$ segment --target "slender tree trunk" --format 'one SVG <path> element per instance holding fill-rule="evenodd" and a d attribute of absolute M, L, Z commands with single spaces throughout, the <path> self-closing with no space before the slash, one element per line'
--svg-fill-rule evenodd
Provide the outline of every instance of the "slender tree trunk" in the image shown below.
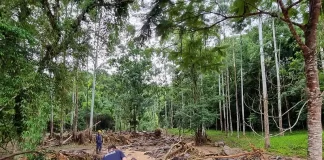
<path fill-rule="evenodd" d="M 261 82 L 260 75 L 258 75 L 258 80 L 259 88 L 258 86 L 259 96 L 259 107 L 260 115 L 261 127 L 262 135 L 264 135 L 264 128 L 263 117 L 262 102 L 261 86 Z"/>
<path fill-rule="evenodd" d="M 228 111 L 229 121 L 229 125 L 231 133 L 232 136 L 233 132 L 233 126 L 232 121 L 231 110 L 231 106 L 230 91 L 230 83 L 229 78 L 230 80 L 229 75 L 229 69 L 227 66 L 227 88 L 228 104 Z"/>
<path fill-rule="evenodd" d="M 220 116 L 219 120 L 220 118 L 220 123 L 221 131 L 223 131 L 223 122 L 222 118 L 223 120 L 222 111 L 222 103 L 220 99 L 219 101 L 219 112 Z M 218 78 L 218 87 L 219 97 L 223 96 L 222 95 L 221 90 L 221 75 L 219 75 Z"/>
<path fill-rule="evenodd" d="M 239 138 L 240 125 L 239 114 L 238 100 L 238 96 L 237 83 L 236 68 L 236 63 L 235 58 L 236 60 L 235 52 L 233 49 L 233 58 L 234 64 L 233 62 L 234 72 L 234 76 L 235 92 L 235 96 L 236 108 L 236 112 L 237 128 L 237 138 Z"/>
<path fill-rule="evenodd" d="M 168 124 L 168 119 L 167 116 L 168 118 L 167 113 L 167 100 L 165 100 L 165 127 L 168 128 L 169 127 Z"/>
<path fill-rule="evenodd" d="M 117 111 L 117 105 L 112 105 L 112 108 L 116 109 L 115 110 L 114 114 L 115 118 L 115 123 L 118 124 L 118 118 L 117 113 L 120 111 Z M 119 130 L 118 129 L 118 125 L 115 125 L 115 131 Z"/>
<path fill-rule="evenodd" d="M 60 112 L 61 116 L 60 119 L 61 117 L 60 130 L 60 139 L 59 143 L 61 146 L 63 141 L 63 137 L 64 123 L 64 118 L 63 113 L 64 115 L 63 108 L 62 106 L 61 109 L 61 114 Z"/>
<path fill-rule="evenodd" d="M 92 140 L 92 136 L 90 135 L 92 135 L 93 125 L 93 119 L 94 105 L 95 99 L 96 77 L 97 64 L 98 58 L 99 43 L 99 39 L 96 35 L 95 37 L 97 37 L 96 40 L 95 56 L 94 63 L 93 77 L 92 92 L 92 96 L 91 105 L 90 122 L 90 126 L 89 124 L 90 129 L 89 130 L 90 140 Z M 101 18 L 101 13 L 99 10 L 100 14 L 99 20 L 98 23 L 99 21 L 98 29 L 96 25 L 95 26 L 95 34 L 96 32 L 99 36 L 100 30 L 101 22 L 100 24 Z"/>
<path fill-rule="evenodd" d="M 282 115 L 281 98 L 281 85 L 280 81 L 279 64 L 278 53 L 276 41 L 275 29 L 274 18 L 272 22 L 273 39 L 274 47 L 275 59 L 276 69 L 277 85 L 277 92 L 278 108 L 279 125 L 279 127 L 280 135 L 283 136 Z"/>
<path fill-rule="evenodd" d="M 184 96 L 182 91 L 181 105 L 182 103 L 181 107 L 183 112 L 184 108 Z M 184 119 L 182 116 L 181 121 L 181 125 L 182 131 L 184 131 Z M 184 132 L 182 132 L 182 133 L 183 133 Z M 182 134 L 181 133 L 181 135 L 182 135 Z"/>
<path fill-rule="evenodd" d="M 77 133 L 77 129 L 78 123 L 77 125 L 78 119 L 78 87 L 76 84 L 76 89 L 75 102 L 75 106 L 74 121 L 74 133 L 76 134 Z"/>
<path fill-rule="evenodd" d="M 262 27 L 262 15 L 260 15 L 259 18 L 259 34 L 260 52 L 261 65 L 262 79 L 262 83 L 263 99 L 264 117 L 265 136 L 265 147 L 266 149 L 270 147 L 269 126 L 268 109 L 268 101 L 267 88 L 266 81 L 265 64 L 264 59 L 263 44 Z"/>
<path fill-rule="evenodd" d="M 72 128 L 73 130 L 73 139 L 76 140 L 77 130 L 78 114 L 78 83 L 77 85 L 78 79 L 78 59 L 76 62 L 76 66 L 75 71 L 76 73 L 74 85 L 75 92 L 74 97 L 74 111 L 73 126 L 72 124 L 73 128 Z"/>
<path fill-rule="evenodd" d="M 241 106 L 242 112 L 241 110 L 242 114 L 242 123 L 243 131 L 243 135 L 245 135 L 245 117 L 244 113 L 245 115 L 244 106 L 244 95 L 243 88 L 244 90 L 243 85 L 243 66 L 242 68 L 243 60 L 242 55 L 243 55 L 242 51 L 243 49 L 241 35 L 240 37 L 240 41 L 241 51 L 240 49 L 241 55 L 241 65 L 240 63 L 241 67 L 240 65 L 241 70 L 240 68 L 241 82 Z"/>
<path fill-rule="evenodd" d="M 76 81 L 74 77 L 73 89 L 72 92 L 72 104 L 71 117 L 70 122 L 71 126 L 71 130 L 73 133 L 73 128 L 74 126 L 73 125 L 74 121 L 73 121 L 75 109 L 75 81 Z"/>
<path fill-rule="evenodd" d="M 319 49 L 321 60 L 322 70 L 324 73 L 324 52 L 322 47 L 320 47 L 320 51 Z"/>
<path fill-rule="evenodd" d="M 76 83 L 75 92 L 75 111 L 74 115 L 73 128 L 73 139 L 76 139 L 77 130 L 78 114 L 78 86 Z M 77 84 L 78 76 L 78 70 L 77 68 L 76 75 L 76 82 Z"/>
<path fill-rule="evenodd" d="M 228 90 L 227 85 L 228 87 L 227 78 L 228 74 L 226 74 L 226 78 L 225 87 L 224 89 L 226 89 L 225 91 L 225 95 L 226 103 L 225 101 L 226 105 L 225 103 L 226 117 L 226 125 L 227 129 L 226 127 L 227 133 L 226 131 L 227 135 L 229 135 L 230 128 L 229 125 L 229 113 L 228 109 L 229 111 L 229 105 L 228 107 L 229 102 L 227 101 L 229 101 L 228 94 Z"/>
<path fill-rule="evenodd" d="M 54 109 L 53 100 L 53 89 L 52 91 L 53 87 L 52 89 L 53 86 L 51 82 L 50 98 L 51 102 L 50 100 L 51 104 L 51 112 L 50 127 L 50 137 L 53 138 L 54 128 L 54 121 L 53 123 L 54 117 L 54 111 L 53 107 Z M 53 78 L 52 76 L 51 78 Z M 52 83 L 52 80 L 51 81 Z"/>
<path fill-rule="evenodd" d="M 93 120 L 94 104 L 95 100 L 95 96 L 96 80 L 96 76 L 97 60 L 98 54 L 96 50 L 95 61 L 94 69 L 93 73 L 93 77 L 92 92 L 91 107 L 90 119 L 90 123 L 89 128 L 90 126 L 89 132 L 90 130 L 90 135 L 92 135 Z"/>
<path fill-rule="evenodd" d="M 225 90 L 224 79 L 224 75 L 222 72 L 222 79 L 221 77 L 222 81 L 222 89 L 223 103 L 223 113 L 224 121 L 223 121 L 225 133 L 227 134 L 228 130 L 227 123 L 226 108 L 226 99 L 227 99 L 225 95 L 225 91 L 223 90 Z"/>
<path fill-rule="evenodd" d="M 290 115 L 288 109 L 289 111 L 289 104 L 287 98 L 287 96 L 285 96 L 285 100 L 286 108 L 288 112 L 287 111 L 288 120 L 288 124 L 290 129 L 290 133 L 292 133 L 291 124 L 290 119 Z"/>
<path fill-rule="evenodd" d="M 170 124 L 171 126 L 169 127 L 173 128 L 173 112 L 172 99 L 170 99 Z"/>

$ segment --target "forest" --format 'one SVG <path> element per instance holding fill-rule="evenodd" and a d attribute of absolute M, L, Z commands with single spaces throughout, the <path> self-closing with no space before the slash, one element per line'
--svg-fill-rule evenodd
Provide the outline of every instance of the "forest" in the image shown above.
<path fill-rule="evenodd" d="M 322 141 L 322 100 L 324 85 L 324 3 L 320 0 L 123 0 L 1 0 L 0 5 L 0 160 L 7 160 L 22 157 L 30 159 L 47 159 L 45 155 L 57 151 L 61 147 L 73 144 L 81 146 L 95 146 L 93 138 L 98 130 L 102 130 L 107 140 L 104 145 L 118 141 L 119 146 L 134 144 L 141 138 L 145 139 L 142 143 L 149 143 L 152 138 L 163 138 L 169 146 L 163 154 L 164 160 L 189 153 L 193 154 L 198 152 L 199 147 L 224 142 L 231 147 L 237 147 L 248 152 L 244 155 L 276 155 L 313 160 L 321 160 L 323 156 Z M 193 159 L 223 158 L 240 157 L 244 154 L 203 154 L 199 151 L 196 157 L 186 158 Z M 60 152 L 59 156 L 69 157 L 73 152 Z M 181 139 L 191 139 L 193 145 L 186 143 Z M 151 157 L 158 159 L 157 154 L 158 148 Z"/>

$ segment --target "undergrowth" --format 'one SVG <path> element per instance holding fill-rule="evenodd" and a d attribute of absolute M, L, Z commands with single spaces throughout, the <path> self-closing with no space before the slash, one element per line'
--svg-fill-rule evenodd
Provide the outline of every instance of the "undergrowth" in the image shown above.
<path fill-rule="evenodd" d="M 292 133 L 286 132 L 284 136 L 274 136 L 270 138 L 271 147 L 267 150 L 269 154 L 284 156 L 290 156 L 302 158 L 307 158 L 307 131 L 293 131 Z M 233 132 L 233 134 L 229 133 L 228 137 L 225 132 L 218 131 L 214 130 L 207 130 L 207 135 L 213 142 L 218 141 L 224 141 L 227 146 L 240 148 L 249 151 L 251 150 L 250 144 L 251 144 L 258 148 L 264 148 L 264 140 L 262 135 L 258 135 L 251 132 L 246 132 L 246 134 L 244 137 L 241 132 L 238 139 L 237 136 L 237 132 Z M 177 129 L 168 129 L 168 134 L 179 135 L 179 130 Z M 193 131 L 185 130 L 184 132 L 184 136 L 191 136 L 195 133 Z"/>

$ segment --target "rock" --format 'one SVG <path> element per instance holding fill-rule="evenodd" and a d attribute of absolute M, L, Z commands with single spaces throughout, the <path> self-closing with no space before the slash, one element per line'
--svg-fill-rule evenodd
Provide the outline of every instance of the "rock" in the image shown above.
<path fill-rule="evenodd" d="M 217 142 L 215 142 L 214 145 L 216 147 L 224 147 L 225 146 L 225 142 L 221 141 Z"/>
<path fill-rule="evenodd" d="M 225 145 L 223 148 L 222 153 L 224 155 L 233 155 L 238 154 L 243 152 L 241 149 L 237 148 L 230 148 L 230 147 Z"/>

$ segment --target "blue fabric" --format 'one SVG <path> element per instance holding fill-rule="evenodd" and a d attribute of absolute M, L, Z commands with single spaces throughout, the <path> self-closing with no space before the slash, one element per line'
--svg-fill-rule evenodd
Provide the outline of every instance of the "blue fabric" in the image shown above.
<path fill-rule="evenodd" d="M 102 146 L 102 144 L 101 143 L 97 143 L 96 148 L 97 153 L 100 152 L 101 152 Z"/>
<path fill-rule="evenodd" d="M 115 151 L 110 152 L 104 156 L 103 160 L 122 160 L 125 156 L 123 152 L 119 150 L 115 150 Z"/>
<path fill-rule="evenodd" d="M 96 143 L 98 144 L 102 144 L 102 136 L 99 134 L 97 134 L 96 139 Z"/>

